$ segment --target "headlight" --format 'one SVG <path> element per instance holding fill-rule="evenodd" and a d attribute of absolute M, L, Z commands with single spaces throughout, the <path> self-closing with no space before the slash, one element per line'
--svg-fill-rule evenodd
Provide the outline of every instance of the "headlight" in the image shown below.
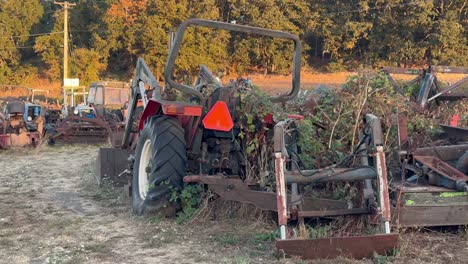
<path fill-rule="evenodd" d="M 32 117 L 30 116 L 28 116 L 27 119 L 28 121 L 32 121 Z"/>
<path fill-rule="evenodd" d="M 79 113 L 78 109 L 75 109 L 74 112 L 75 115 L 78 115 Z"/>

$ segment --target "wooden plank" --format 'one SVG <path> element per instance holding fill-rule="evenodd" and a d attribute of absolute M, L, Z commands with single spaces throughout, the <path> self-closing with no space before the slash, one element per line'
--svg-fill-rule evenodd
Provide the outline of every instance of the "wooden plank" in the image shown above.
<path fill-rule="evenodd" d="M 402 74 L 417 75 L 421 74 L 422 70 L 421 69 L 413 68 L 409 68 L 391 67 L 384 67 L 382 68 L 386 73 L 391 74 Z"/>
<path fill-rule="evenodd" d="M 453 205 L 468 205 L 468 194 L 461 192 L 429 192 L 427 193 L 404 193 L 402 196 L 402 205 L 407 206 L 430 205 L 436 206 Z"/>
<path fill-rule="evenodd" d="M 431 72 L 448 73 L 464 74 L 468 74 L 468 67 L 454 66 L 437 66 L 431 65 Z"/>
<path fill-rule="evenodd" d="M 400 190 L 404 192 L 405 193 L 426 193 L 440 192 L 438 193 L 445 192 L 456 192 L 456 190 L 449 189 L 444 187 L 432 186 L 415 186 L 411 187 L 407 186 L 392 186 L 396 191 Z"/>
<path fill-rule="evenodd" d="M 448 206 L 401 206 L 399 212 L 395 212 L 394 224 L 404 227 L 441 226 L 464 225 L 468 225 L 468 205 L 452 205 Z"/>

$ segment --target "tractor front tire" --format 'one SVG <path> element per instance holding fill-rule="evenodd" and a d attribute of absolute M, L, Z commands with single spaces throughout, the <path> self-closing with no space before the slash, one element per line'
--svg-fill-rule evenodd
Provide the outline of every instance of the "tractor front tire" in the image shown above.
<path fill-rule="evenodd" d="M 132 207 L 135 214 L 140 215 L 150 212 L 162 213 L 167 215 L 176 213 L 177 205 L 174 201 L 170 201 L 171 195 L 175 192 L 179 192 L 183 187 L 183 179 L 185 172 L 187 160 L 185 136 L 184 130 L 176 119 L 166 116 L 155 116 L 150 118 L 141 132 L 138 141 L 135 153 L 135 160 L 133 168 L 132 191 Z"/>

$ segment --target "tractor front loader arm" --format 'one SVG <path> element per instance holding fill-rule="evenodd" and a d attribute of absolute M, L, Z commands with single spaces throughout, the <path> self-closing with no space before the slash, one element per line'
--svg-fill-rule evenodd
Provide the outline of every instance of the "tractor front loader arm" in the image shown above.
<path fill-rule="evenodd" d="M 153 90 L 153 98 L 161 98 L 161 88 L 155 77 L 143 59 L 139 58 L 136 66 L 134 78 L 131 85 L 131 96 L 127 117 L 125 123 L 125 128 L 124 135 L 122 141 L 122 148 L 127 149 L 129 146 L 129 140 L 132 127 L 134 121 L 133 119 L 135 110 L 139 99 L 143 100 L 143 106 L 146 107 L 149 99 L 146 94 L 145 89 L 145 84 L 150 86 Z"/>

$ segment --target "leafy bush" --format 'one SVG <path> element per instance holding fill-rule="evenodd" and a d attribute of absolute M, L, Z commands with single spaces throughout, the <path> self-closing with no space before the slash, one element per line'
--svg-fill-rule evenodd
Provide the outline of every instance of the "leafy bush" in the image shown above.
<path fill-rule="evenodd" d="M 183 189 L 180 193 L 175 191 L 172 192 L 170 200 L 173 202 L 180 202 L 182 207 L 182 211 L 178 213 L 176 218 L 176 222 L 180 224 L 187 222 L 191 219 L 199 207 L 201 202 L 203 193 L 204 193 L 204 189 L 202 185 L 198 184 L 186 184 Z"/>

